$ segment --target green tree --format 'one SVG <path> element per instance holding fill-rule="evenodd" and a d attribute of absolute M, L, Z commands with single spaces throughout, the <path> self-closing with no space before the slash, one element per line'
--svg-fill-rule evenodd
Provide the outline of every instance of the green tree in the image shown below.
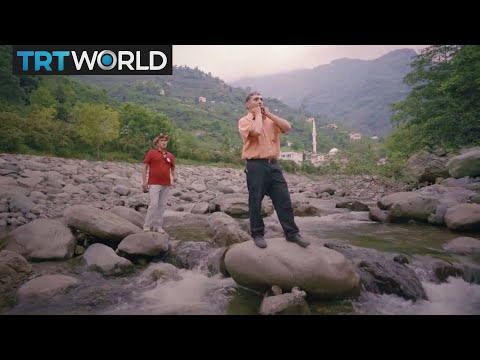
<path fill-rule="evenodd" d="M 395 150 L 408 153 L 422 149 L 430 150 L 436 147 L 442 147 L 453 150 L 458 148 L 480 144 L 480 45 L 434 45 L 423 50 L 411 65 L 413 70 L 406 76 L 405 81 L 408 85 L 413 86 L 412 91 L 405 100 L 392 106 L 396 114 L 392 119 L 399 127 L 386 142 L 386 146 L 390 151 Z"/>
<path fill-rule="evenodd" d="M 30 97 L 30 104 L 33 106 L 47 107 L 51 107 L 56 109 L 59 105 L 59 102 L 46 86 L 42 84 L 37 89 L 33 91 Z"/>
<path fill-rule="evenodd" d="M 161 113 L 157 113 L 140 105 L 132 103 L 126 103 L 122 108 L 120 112 L 120 144 L 122 150 L 127 152 L 135 158 L 139 159 L 143 157 L 146 151 L 152 147 L 152 141 L 158 134 L 163 133 L 169 134 L 170 138 L 168 148 L 172 153 L 176 153 L 177 140 L 175 134 L 174 128 L 167 116 Z"/>
<path fill-rule="evenodd" d="M 29 92 L 35 89 L 38 83 L 38 77 L 32 76 L 17 76 L 12 74 L 12 47 L 9 45 L 0 45 L 0 105 L 4 105 L 10 102 L 23 105 L 28 102 L 28 96 Z"/>
<path fill-rule="evenodd" d="M 0 150 L 8 152 L 14 152 L 18 151 L 19 147 L 24 141 L 24 134 L 22 129 L 26 128 L 25 127 L 25 121 L 18 113 L 12 112 L 0 112 Z"/>
<path fill-rule="evenodd" d="M 73 117 L 75 126 L 75 130 L 79 137 L 86 143 L 95 147 L 98 159 L 100 156 L 100 148 L 107 142 L 117 139 L 119 135 L 119 114 L 114 110 L 102 104 L 78 103 L 73 110 Z"/>
<path fill-rule="evenodd" d="M 57 120 L 56 117 L 57 110 L 53 107 L 44 107 L 37 105 L 32 105 L 28 114 L 26 126 L 24 130 L 25 145 L 29 148 L 50 153 L 56 153 L 58 149 L 69 146 L 73 137 L 71 133 L 70 125 Z"/>

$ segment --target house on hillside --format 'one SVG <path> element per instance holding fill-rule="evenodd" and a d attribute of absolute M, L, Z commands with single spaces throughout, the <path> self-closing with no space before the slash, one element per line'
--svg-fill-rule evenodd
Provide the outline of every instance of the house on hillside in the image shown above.
<path fill-rule="evenodd" d="M 353 141 L 359 140 L 361 139 L 361 135 L 360 133 L 356 133 L 352 132 L 349 134 L 350 140 L 355 140 Z"/>
<path fill-rule="evenodd" d="M 301 165 L 303 161 L 303 155 L 302 153 L 294 152 L 281 152 L 280 155 L 280 159 L 283 160 L 288 160 L 293 161 L 298 164 Z"/>
<path fill-rule="evenodd" d="M 333 148 L 328 152 L 328 156 L 333 156 L 339 153 L 341 151 L 337 148 Z"/>
<path fill-rule="evenodd" d="M 315 166 L 317 166 L 326 161 L 328 156 L 326 154 L 318 153 L 312 153 L 310 156 L 310 163 L 314 165 Z"/>

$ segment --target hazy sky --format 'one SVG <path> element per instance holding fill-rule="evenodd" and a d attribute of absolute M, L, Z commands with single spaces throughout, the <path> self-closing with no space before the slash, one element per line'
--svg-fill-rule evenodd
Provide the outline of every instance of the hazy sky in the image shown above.
<path fill-rule="evenodd" d="M 271 74 L 305 68 L 310 68 L 329 63 L 333 60 L 341 58 L 351 58 L 368 60 L 377 58 L 395 49 L 411 48 L 417 51 L 428 45 L 173 45 L 173 65 L 186 65 L 193 68 L 197 66 L 201 71 L 209 72 L 227 82 L 236 80 L 245 77 Z"/>

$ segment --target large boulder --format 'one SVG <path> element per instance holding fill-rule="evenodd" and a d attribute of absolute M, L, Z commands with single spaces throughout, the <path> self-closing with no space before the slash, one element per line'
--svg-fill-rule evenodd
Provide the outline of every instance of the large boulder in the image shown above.
<path fill-rule="evenodd" d="M 27 282 L 20 287 L 17 294 L 20 301 L 27 301 L 25 300 L 35 301 L 47 299 L 59 294 L 65 293 L 80 285 L 80 280 L 73 277 L 59 274 L 55 274 L 53 275 L 43 275 L 35 278 Z"/>
<path fill-rule="evenodd" d="M 462 254 L 472 254 L 472 253 L 476 254 L 480 253 L 480 240 L 474 238 L 468 237 L 459 237 L 450 241 L 442 247 L 447 251 Z"/>
<path fill-rule="evenodd" d="M 113 249 L 105 245 L 98 243 L 92 244 L 94 245 L 89 246 L 84 255 L 84 259 L 87 264 L 87 269 L 97 271 L 105 275 L 121 275 L 133 271 L 134 265 L 131 261 L 117 255 Z"/>
<path fill-rule="evenodd" d="M 340 253 L 315 244 L 305 248 L 300 247 L 294 243 L 290 243 L 281 238 L 267 239 L 268 248 L 260 249 L 251 241 L 234 245 L 226 252 L 225 263 L 227 271 L 238 284 L 251 289 L 264 292 L 276 284 L 285 292 L 296 286 L 305 291 L 308 296 L 319 298 L 335 298 L 343 296 L 359 295 L 360 279 L 354 269 L 353 264 Z"/>
<path fill-rule="evenodd" d="M 144 215 L 139 212 L 124 206 L 115 206 L 115 207 L 109 210 L 111 212 L 127 220 L 137 226 L 141 228 L 143 228 L 144 223 L 145 219 Z"/>
<path fill-rule="evenodd" d="M 447 209 L 461 203 L 467 203 L 475 195 L 474 191 L 466 189 L 462 187 L 454 186 L 442 186 L 437 184 L 426 187 L 424 187 L 414 193 L 424 196 L 437 198 L 439 202 L 435 212 L 428 217 L 428 223 L 443 225 L 444 223 L 444 219 Z"/>
<path fill-rule="evenodd" d="M 447 210 L 445 216 L 445 223 L 449 229 L 459 231 L 476 231 L 480 230 L 480 204 L 470 204 L 464 203 L 452 207 Z"/>
<path fill-rule="evenodd" d="M 69 226 L 82 232 L 86 233 L 103 240 L 110 240 L 118 242 L 122 241 L 128 235 L 141 232 L 141 228 L 137 226 L 116 214 L 106 211 L 98 209 L 92 206 L 82 205 L 75 205 L 66 209 L 63 214 L 66 222 Z"/>
<path fill-rule="evenodd" d="M 225 213 L 233 217 L 248 217 L 249 211 L 248 198 L 248 194 L 224 194 L 214 199 L 210 202 L 215 211 L 220 211 Z M 266 196 L 262 204 L 262 215 L 265 216 L 272 214 L 273 210 L 273 206 L 271 206 L 271 202 Z"/>
<path fill-rule="evenodd" d="M 5 308 L 12 306 L 15 302 L 15 289 L 25 281 L 29 277 L 32 272 L 32 267 L 24 257 L 13 251 L 4 250 L 0 252 L 0 311 Z"/>
<path fill-rule="evenodd" d="M 237 243 L 250 240 L 252 238 L 246 232 L 241 229 L 239 224 L 230 216 L 224 213 L 220 212 L 216 212 L 211 214 L 209 218 L 209 228 L 213 236 L 213 240 L 218 244 L 223 246 L 227 245 L 231 245 Z"/>
<path fill-rule="evenodd" d="M 427 222 L 430 215 L 435 213 L 437 207 L 440 203 L 440 200 L 432 196 L 428 196 L 412 192 L 399 192 L 382 197 L 378 202 L 378 206 L 380 209 L 389 211 L 391 222 L 410 219 Z"/>
<path fill-rule="evenodd" d="M 223 212 L 231 216 L 240 217 L 247 217 L 249 212 L 248 207 L 248 195 L 240 194 L 226 194 L 218 197 L 212 200 L 211 203 L 215 206 L 215 210 Z"/>
<path fill-rule="evenodd" d="M 169 247 L 169 234 L 162 234 L 155 232 L 141 232 L 143 233 L 134 234 L 127 236 L 118 246 L 118 250 L 129 255 L 137 256 L 141 256 L 152 257 L 159 255 L 168 251 Z"/>
<path fill-rule="evenodd" d="M 440 177 L 443 178 L 447 178 L 449 175 L 446 165 L 448 158 L 446 157 L 440 157 L 433 154 L 427 153 L 413 154 L 408 160 L 405 168 L 403 172 L 404 175 L 413 177 L 420 182 L 424 182 L 435 183 L 435 180 Z"/>
<path fill-rule="evenodd" d="M 456 178 L 461 178 L 466 176 L 473 177 L 480 176 L 480 150 L 476 149 L 464 153 L 449 160 L 446 166 L 448 170 L 451 177 Z"/>
<path fill-rule="evenodd" d="M 363 248 L 359 248 L 343 244 L 326 243 L 325 246 L 341 253 L 356 264 L 357 273 L 359 274 L 362 282 L 362 288 L 370 292 L 381 294 L 394 294 L 407 300 L 428 299 L 420 280 L 414 270 L 407 265 L 409 259 L 402 257 L 398 257 L 393 254 L 380 252 L 373 249 Z"/>
<path fill-rule="evenodd" d="M 61 222 L 57 220 L 45 219 L 38 219 L 19 227 L 12 231 L 8 236 L 8 242 L 5 248 L 7 250 L 14 251 L 22 255 L 28 260 L 61 260 L 71 258 L 75 251 L 76 240 L 70 229 Z"/>
<path fill-rule="evenodd" d="M 198 202 L 195 204 L 191 210 L 191 213 L 196 214 L 205 214 L 209 212 L 209 206 L 210 206 L 208 202 L 202 201 L 203 202 Z"/>

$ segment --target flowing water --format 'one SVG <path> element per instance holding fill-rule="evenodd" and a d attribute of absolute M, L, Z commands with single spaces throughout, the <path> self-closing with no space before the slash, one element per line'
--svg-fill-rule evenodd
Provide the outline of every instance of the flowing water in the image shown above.
<path fill-rule="evenodd" d="M 101 314 L 105 315 L 122 314 L 225 314 L 232 315 L 257 314 L 263 295 L 236 285 L 234 281 L 221 275 L 209 276 L 205 266 L 189 270 L 180 268 L 177 280 L 159 280 L 155 282 L 142 282 L 142 269 L 138 268 L 135 274 L 119 278 L 107 277 L 86 270 L 83 261 L 74 259 L 63 263 L 40 263 L 32 264 L 36 273 L 60 273 L 69 274 L 80 279 L 83 284 L 66 294 L 60 295 L 40 303 L 20 303 L 5 314 Z M 319 217 L 298 218 L 298 225 L 305 237 L 320 244 L 332 242 L 368 248 L 395 254 L 404 254 L 414 261 L 426 256 L 442 259 L 455 263 L 479 266 L 479 259 L 474 257 L 453 255 L 442 250 L 442 245 L 456 237 L 470 235 L 453 233 L 445 228 L 422 224 L 382 224 L 365 221 L 365 214 L 359 213 L 335 214 Z M 335 301 L 308 301 L 313 315 L 360 314 L 480 314 L 480 285 L 451 277 L 442 283 L 434 283 L 418 272 L 428 300 L 406 300 L 395 295 L 377 294 L 363 291 L 359 299 Z"/>

